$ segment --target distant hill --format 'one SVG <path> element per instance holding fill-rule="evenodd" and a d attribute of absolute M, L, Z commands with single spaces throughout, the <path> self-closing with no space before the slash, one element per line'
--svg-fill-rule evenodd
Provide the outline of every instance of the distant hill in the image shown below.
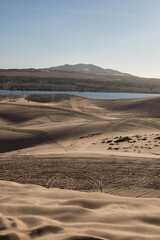
<path fill-rule="evenodd" d="M 126 73 L 123 73 L 119 71 L 110 69 L 104 69 L 98 66 L 91 64 L 77 64 L 73 65 L 65 64 L 67 65 L 63 65 L 54 67 L 47 68 L 47 70 L 56 71 L 71 72 L 75 72 L 87 74 L 103 75 L 107 75 L 128 76 L 132 76 L 132 77 L 134 76 Z"/>
<path fill-rule="evenodd" d="M 41 68 L 37 69 L 33 68 L 19 69 L 0 69 L 0 72 L 11 72 L 11 73 L 15 72 L 20 73 L 24 72 L 28 73 L 35 72 L 41 72 L 45 71 L 53 73 L 52 72 L 54 71 L 68 73 L 75 73 L 88 74 L 95 75 L 112 76 L 131 77 L 137 77 L 135 76 L 127 73 L 123 73 L 119 71 L 111 69 L 105 69 L 95 65 L 91 64 L 77 64 L 73 65 L 65 64 L 66 65 L 55 66 L 57 67 Z"/>

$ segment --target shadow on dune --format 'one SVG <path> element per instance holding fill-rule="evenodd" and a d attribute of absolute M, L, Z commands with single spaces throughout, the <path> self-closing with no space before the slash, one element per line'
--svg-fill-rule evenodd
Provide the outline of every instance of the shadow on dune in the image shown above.
<path fill-rule="evenodd" d="M 153 118 L 160 118 L 160 112 L 158 111 L 160 104 L 160 98 L 158 97 L 142 99 L 118 100 L 96 100 L 61 94 L 49 95 L 51 94 L 34 94 L 36 95 L 13 96 L 0 97 L 0 121 L 2 121 L 2 125 L 0 127 L 0 152 L 5 152 L 29 147 L 44 143 L 52 145 L 59 141 L 72 139 L 87 138 L 96 134 L 102 134 L 117 131 L 133 130 L 134 129 L 151 128 L 160 129 L 159 123 L 153 121 Z M 152 117 L 152 122 L 147 118 Z M 116 115 L 117 119 L 111 119 Z M 108 114 L 111 120 L 107 119 Z"/>

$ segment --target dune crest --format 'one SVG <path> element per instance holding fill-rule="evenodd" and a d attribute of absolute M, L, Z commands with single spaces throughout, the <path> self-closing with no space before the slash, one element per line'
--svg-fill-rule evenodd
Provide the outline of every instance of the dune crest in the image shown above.
<path fill-rule="evenodd" d="M 138 239 L 147 240 L 151 239 L 158 240 L 160 235 L 160 199 L 140 199 L 122 197 L 118 197 L 106 194 L 96 193 L 87 193 L 68 190 L 52 189 L 48 189 L 35 185 L 24 185 L 12 182 L 0 181 L 0 239 L 7 240 L 7 239 L 16 240 L 29 240 L 33 239 L 48 240 L 55 239 L 60 240 L 65 239 L 69 240 L 90 239 L 105 239 L 120 240 L 125 239 L 129 240 Z"/>

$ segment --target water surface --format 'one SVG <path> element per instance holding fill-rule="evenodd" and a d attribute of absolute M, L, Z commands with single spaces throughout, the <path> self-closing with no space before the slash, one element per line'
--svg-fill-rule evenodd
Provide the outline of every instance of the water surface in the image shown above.
<path fill-rule="evenodd" d="M 156 94 L 140 93 L 127 93 L 103 92 L 86 92 L 68 91 L 23 91 L 19 90 L 15 91 L 5 90 L 0 90 L 0 94 L 3 95 L 10 95 L 8 94 L 14 95 L 31 94 L 66 94 L 73 95 L 90 98 L 97 99 L 123 99 L 140 98 L 149 97 L 160 96 L 160 94 Z"/>

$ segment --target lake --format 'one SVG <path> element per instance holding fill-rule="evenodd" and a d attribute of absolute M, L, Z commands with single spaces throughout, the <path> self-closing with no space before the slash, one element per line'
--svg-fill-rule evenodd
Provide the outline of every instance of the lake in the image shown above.
<path fill-rule="evenodd" d="M 19 91 L 21 90 L 16 91 L 4 90 L 0 90 L 0 95 L 9 95 L 9 94 L 13 95 L 30 94 L 68 94 L 73 95 L 90 98 L 95 99 L 123 99 L 140 98 L 149 97 L 160 96 L 160 94 L 156 94 L 140 93 L 127 93 L 103 92 L 85 92 L 67 91 Z"/>

